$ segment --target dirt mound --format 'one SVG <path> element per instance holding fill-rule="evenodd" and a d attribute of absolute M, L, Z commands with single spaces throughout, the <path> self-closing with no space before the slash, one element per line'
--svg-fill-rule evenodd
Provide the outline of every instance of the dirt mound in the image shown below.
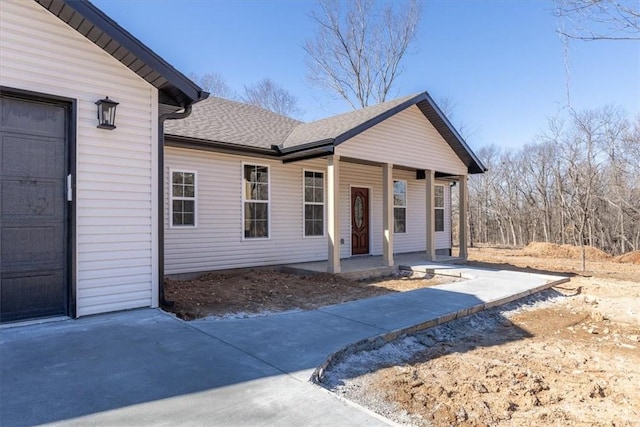
<path fill-rule="evenodd" d="M 523 249 L 523 254 L 531 256 L 537 256 L 553 258 L 562 258 L 577 259 L 581 257 L 581 247 L 569 245 L 560 245 L 551 243 L 537 242 L 532 242 Z M 599 249 L 591 246 L 586 246 L 586 258 L 589 260 L 605 260 L 611 258 L 609 255 Z"/>
<path fill-rule="evenodd" d="M 615 261 L 618 262 L 623 263 L 627 263 L 640 264 L 640 250 L 636 250 L 636 251 L 629 252 L 621 255 L 615 258 Z"/>

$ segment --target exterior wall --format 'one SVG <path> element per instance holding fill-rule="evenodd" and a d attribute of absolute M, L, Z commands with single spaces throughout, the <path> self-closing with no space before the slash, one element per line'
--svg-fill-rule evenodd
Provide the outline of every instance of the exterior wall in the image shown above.
<path fill-rule="evenodd" d="M 326 171 L 326 159 L 317 159 L 287 164 L 276 160 L 167 147 L 165 153 L 165 274 L 172 274 L 322 260 L 327 260 L 327 237 L 303 237 L 303 170 Z M 341 258 L 350 257 L 350 186 L 362 186 L 371 188 L 370 200 L 371 206 L 371 255 L 382 255 L 382 168 L 340 162 L 340 204 L 341 238 L 345 241 L 341 246 Z M 266 239 L 243 239 L 242 214 L 242 163 L 270 166 L 270 237 Z M 405 179 L 408 183 L 408 233 L 394 235 L 395 253 L 411 252 L 426 250 L 425 180 L 415 180 L 415 173 L 394 169 L 394 179 Z M 196 171 L 197 212 L 196 227 L 169 227 L 169 187 L 171 170 Z M 437 248 L 450 248 L 450 218 L 444 233 L 437 233 Z M 449 198 L 449 186 L 445 185 L 445 195 Z M 448 207 L 444 218 L 451 216 Z"/>
<path fill-rule="evenodd" d="M 167 147 L 165 151 L 165 274 L 170 274 L 288 263 L 327 259 L 327 237 L 303 237 L 303 168 L 326 172 L 326 160 L 321 159 L 287 164 L 273 160 Z M 243 239 L 242 210 L 242 163 L 270 166 L 270 237 L 266 239 Z M 197 227 L 169 227 L 169 173 L 170 169 L 196 171 Z"/>
<path fill-rule="evenodd" d="M 395 164 L 418 169 L 428 169 L 458 175 L 467 174 L 467 168 L 417 107 L 414 105 L 365 131 L 338 146 L 335 153 L 341 156 L 384 163 L 393 158 Z"/>
<path fill-rule="evenodd" d="M 158 95 L 156 89 L 35 2 L 3 1 L 0 7 L 0 85 L 76 100 L 76 156 L 76 245 L 75 249 L 76 303 L 78 316 L 123 309 L 157 305 L 157 234 L 154 226 L 157 191 L 156 179 Z M 107 96 L 119 103 L 116 120 L 117 129 L 110 131 L 97 128 L 95 101 Z"/>
<path fill-rule="evenodd" d="M 382 226 L 382 168 L 351 163 L 342 162 L 340 166 L 341 200 L 340 213 L 341 239 L 345 240 L 341 247 L 341 258 L 347 258 L 351 256 L 351 224 L 350 187 L 361 187 L 370 188 L 370 254 L 375 255 L 381 255 L 383 251 Z M 393 180 L 407 180 L 407 233 L 394 233 L 394 253 L 402 253 L 426 251 L 426 193 L 425 180 L 416 180 L 415 172 L 403 170 L 393 169 Z M 436 233 L 436 249 L 451 249 L 451 229 L 450 188 L 447 182 L 436 181 L 436 184 L 441 184 L 445 186 L 445 231 Z"/>

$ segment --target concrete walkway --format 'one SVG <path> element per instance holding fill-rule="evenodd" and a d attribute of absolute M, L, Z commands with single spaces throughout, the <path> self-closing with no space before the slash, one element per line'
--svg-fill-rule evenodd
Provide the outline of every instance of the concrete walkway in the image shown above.
<path fill-rule="evenodd" d="M 438 323 L 463 314 L 515 299 L 562 281 L 562 277 L 504 271 L 499 272 L 462 267 L 442 266 L 471 280 L 326 307 L 318 310 L 232 320 L 202 320 L 186 323 L 157 310 L 140 310 L 51 323 L 0 329 L 0 426 L 17 426 L 49 423 L 61 425 L 336 425 L 387 425 L 387 420 L 340 399 L 308 381 L 314 370 L 325 362 L 330 355 L 356 342 L 383 335 L 389 336 Z"/>

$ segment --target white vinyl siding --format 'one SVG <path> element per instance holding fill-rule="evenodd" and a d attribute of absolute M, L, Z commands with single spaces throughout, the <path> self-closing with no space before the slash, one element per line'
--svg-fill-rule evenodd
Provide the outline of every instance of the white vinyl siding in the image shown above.
<path fill-rule="evenodd" d="M 78 316 L 131 308 L 157 306 L 157 235 L 155 226 L 157 198 L 156 178 L 158 97 L 157 90 L 119 62 L 35 2 L 29 1 L 2 1 L 0 19 L 0 85 L 12 88 L 75 99 L 77 103 L 76 118 L 76 248 L 70 248 L 76 252 L 76 302 Z M 107 96 L 119 103 L 115 131 L 97 129 L 97 108 L 94 102 Z"/>
<path fill-rule="evenodd" d="M 321 159 L 285 164 L 278 160 L 258 159 L 252 157 L 166 147 L 166 175 L 172 169 L 198 170 L 198 229 L 167 228 L 165 234 L 165 274 L 171 274 L 270 265 L 327 259 L 327 237 L 303 238 L 303 169 L 309 170 L 326 171 L 326 160 Z M 242 219 L 243 199 L 239 183 L 243 180 L 243 164 L 268 166 L 270 178 L 270 239 L 245 239 Z M 168 193 L 165 188 L 165 212 L 168 213 Z"/>
<path fill-rule="evenodd" d="M 167 180 L 170 169 L 198 169 L 198 229 L 178 228 L 167 228 L 165 235 L 165 274 L 172 274 L 258 266 L 275 265 L 327 259 L 327 237 L 304 238 L 304 171 L 322 171 L 326 174 L 326 159 L 317 159 L 287 164 L 281 162 L 227 154 L 166 147 Z M 340 202 L 341 240 L 341 258 L 351 257 L 350 187 L 370 188 L 370 254 L 382 255 L 382 168 L 345 162 L 340 162 Z M 244 239 L 242 223 L 243 200 L 237 184 L 242 178 L 242 163 L 269 165 L 270 183 L 271 227 L 269 239 Z M 415 171 L 393 169 L 393 179 L 407 182 L 407 233 L 396 234 L 394 238 L 394 253 L 426 251 L 426 180 L 416 180 Z M 436 249 L 450 249 L 449 186 L 443 182 L 437 182 L 444 185 L 447 210 L 445 214 L 445 231 L 436 233 Z M 168 190 L 165 190 L 165 210 L 168 214 Z"/>
<path fill-rule="evenodd" d="M 420 110 L 414 105 L 382 122 L 341 144 L 336 149 L 336 154 L 341 156 L 383 163 L 391 163 L 419 169 L 428 169 L 456 175 L 467 174 L 467 168 L 446 142 L 435 129 Z"/>
<path fill-rule="evenodd" d="M 383 250 L 382 231 L 382 168 L 351 163 L 343 162 L 340 165 L 341 195 L 340 214 L 341 236 L 345 243 L 341 245 L 341 258 L 347 258 L 351 256 L 351 236 L 350 187 L 367 187 L 371 188 L 369 196 L 370 200 L 370 254 L 375 255 L 381 255 Z M 407 233 L 398 233 L 394 235 L 394 253 L 404 253 L 426 251 L 426 187 L 425 180 L 416 180 L 414 171 L 393 169 L 393 180 L 407 180 Z M 451 249 L 450 222 L 450 213 L 448 209 L 445 213 L 445 232 L 435 232 L 436 242 L 436 249 Z M 445 185 L 445 199 L 449 199 L 449 186 Z"/>

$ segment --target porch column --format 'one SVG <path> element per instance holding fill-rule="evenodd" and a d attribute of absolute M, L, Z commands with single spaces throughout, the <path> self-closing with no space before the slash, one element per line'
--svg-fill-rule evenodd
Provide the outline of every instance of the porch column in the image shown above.
<path fill-rule="evenodd" d="M 459 257 L 466 260 L 468 255 L 467 252 L 467 201 L 468 194 L 467 187 L 467 175 L 462 175 L 458 177 L 459 185 Z"/>
<path fill-rule="evenodd" d="M 432 170 L 425 170 L 426 192 L 426 258 L 430 261 L 435 261 L 436 254 L 435 253 L 435 212 L 434 208 L 435 204 L 434 190 L 435 172 Z"/>
<path fill-rule="evenodd" d="M 383 257 L 384 265 L 391 268 L 394 264 L 393 253 L 394 244 L 393 243 L 393 225 L 394 221 L 393 200 L 394 191 L 393 184 L 393 164 L 386 163 L 382 165 L 383 171 Z"/>
<path fill-rule="evenodd" d="M 340 229 L 339 206 L 339 193 L 340 189 L 339 168 L 339 163 L 340 159 L 339 155 L 333 155 L 328 157 L 327 172 L 327 212 L 328 258 L 328 273 L 340 273 L 341 269 L 340 260 Z"/>

